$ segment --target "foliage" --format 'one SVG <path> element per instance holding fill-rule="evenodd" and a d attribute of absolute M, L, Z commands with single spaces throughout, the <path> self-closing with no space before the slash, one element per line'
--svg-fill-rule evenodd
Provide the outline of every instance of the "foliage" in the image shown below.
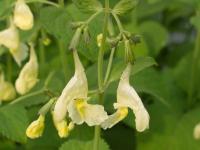
<path fill-rule="evenodd" d="M 200 0 L 195 0 L 110 0 L 110 6 L 117 15 L 121 19 L 124 29 L 128 31 L 135 36 L 140 34 L 140 42 L 132 47 L 136 58 L 132 70 L 130 82 L 139 94 L 144 104 L 150 115 L 150 129 L 142 133 L 136 132 L 134 120 L 135 118 L 134 114 L 129 110 L 129 115 L 118 125 L 110 129 L 103 131 L 101 137 L 99 144 L 99 150 L 155 150 L 159 149 L 168 150 L 198 150 L 200 146 L 200 141 L 193 138 L 193 130 L 196 124 L 200 122 L 200 77 L 200 62 L 199 58 L 200 44 L 200 17 L 199 12 Z M 59 96 L 62 90 L 70 79 L 74 71 L 74 67 L 73 57 L 68 47 L 77 28 L 81 24 L 95 13 L 104 9 L 104 0 L 65 0 L 65 5 L 56 7 L 47 3 L 36 0 L 26 0 L 34 15 L 35 23 L 34 28 L 28 31 L 20 31 L 20 38 L 24 43 L 34 39 L 35 43 L 35 47 L 39 62 L 39 81 L 35 87 L 19 102 L 15 104 L 11 102 L 2 102 L 0 109 L 0 149 L 30 149 L 91 150 L 93 145 L 93 136 L 94 130 L 85 125 L 77 126 L 70 133 L 69 137 L 65 139 L 59 138 L 49 115 L 45 121 L 45 130 L 43 136 L 35 140 L 27 139 L 25 133 L 29 123 L 36 119 L 38 110 L 52 97 L 51 92 L 53 90 L 53 96 Z M 98 88 L 98 80 L 97 76 L 98 68 L 98 56 L 99 48 L 96 42 L 96 36 L 102 32 L 104 13 L 95 16 L 93 20 L 83 27 L 88 27 L 88 32 L 90 36 L 90 43 L 85 42 L 83 37 L 80 39 L 80 43 L 77 47 L 82 62 L 88 79 L 89 89 L 94 90 Z M 126 66 L 124 62 L 124 44 L 119 42 L 119 46 L 115 52 L 115 56 L 104 95 L 105 100 L 104 103 L 106 111 L 110 114 L 115 112 L 113 105 L 116 101 L 116 93 L 121 74 Z M 21 69 L 16 65 L 9 52 L 6 48 L 0 45 L 0 69 L 4 71 L 6 80 L 14 83 Z M 2 30 L 6 28 L 9 16 L 13 14 L 14 0 L 0 0 L 0 29 Z M 103 74 L 105 76 L 111 50 L 111 46 L 109 42 L 114 39 L 106 39 L 107 43 L 105 45 L 103 69 Z M 113 17 L 109 16 L 115 35 L 119 31 L 118 27 Z M 90 103 L 96 103 L 98 98 L 95 94 L 90 94 Z M 44 86 L 51 71 L 53 75 L 46 87 Z M 49 44 L 44 44 L 46 39 L 50 40 Z M 57 4 L 57 0 L 47 1 Z M 34 93 L 39 91 L 40 94 L 31 96 Z"/>

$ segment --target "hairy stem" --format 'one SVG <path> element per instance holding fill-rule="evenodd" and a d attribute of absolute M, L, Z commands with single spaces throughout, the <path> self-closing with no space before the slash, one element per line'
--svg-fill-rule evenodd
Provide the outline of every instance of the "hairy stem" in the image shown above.
<path fill-rule="evenodd" d="M 103 61 L 104 57 L 105 45 L 107 33 L 108 22 L 109 16 L 109 0 L 105 0 L 105 14 L 104 18 L 103 33 L 103 37 L 100 49 L 99 48 L 98 61 L 98 85 L 100 93 L 99 94 L 99 104 L 103 104 L 103 97 L 104 93 L 102 92 L 103 88 Z M 93 150 L 99 150 L 99 141 L 101 134 L 101 130 L 100 126 L 95 126 L 94 141 L 93 146 Z"/>

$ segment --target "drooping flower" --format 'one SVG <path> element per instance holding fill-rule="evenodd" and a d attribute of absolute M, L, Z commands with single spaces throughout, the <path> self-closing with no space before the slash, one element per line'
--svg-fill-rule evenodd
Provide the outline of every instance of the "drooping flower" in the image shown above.
<path fill-rule="evenodd" d="M 87 103 L 88 97 L 88 85 L 86 75 L 83 66 L 80 61 L 77 51 L 73 51 L 74 60 L 75 64 L 75 73 L 64 89 L 61 95 L 56 103 L 54 110 L 54 121 L 58 122 L 62 122 L 65 118 L 67 114 L 67 112 L 69 113 L 69 117 L 71 118 L 73 123 L 77 124 L 81 124 L 84 122 L 91 126 L 94 125 L 98 125 L 106 119 L 107 119 L 107 114 L 104 110 L 103 106 L 97 105 L 92 105 Z"/>
<path fill-rule="evenodd" d="M 16 92 L 14 86 L 9 82 L 5 81 L 3 73 L 1 73 L 0 76 L 0 101 L 8 101 L 13 100 L 16 96 Z"/>
<path fill-rule="evenodd" d="M 19 66 L 21 65 L 21 61 L 23 61 L 27 56 L 27 49 L 25 45 L 26 44 L 20 44 L 19 39 L 19 35 L 17 30 L 15 26 L 11 20 L 11 24 L 9 28 L 4 30 L 0 32 L 0 46 L 2 45 L 9 49 L 10 51 L 10 52 L 15 60 Z"/>
<path fill-rule="evenodd" d="M 136 127 L 137 131 L 141 132 L 148 128 L 149 128 L 149 119 L 150 119 L 149 115 L 144 106 L 140 98 L 137 93 L 131 85 L 130 87 L 129 79 L 131 71 L 131 64 L 128 64 L 126 68 L 122 74 L 117 91 L 117 103 L 114 104 L 115 109 L 117 109 L 117 110 L 114 114 L 109 116 L 109 117 L 106 121 L 101 124 L 102 128 L 106 129 L 112 127 L 127 116 L 128 112 L 128 108 L 132 109 L 135 116 Z"/>
<path fill-rule="evenodd" d="M 29 60 L 22 69 L 16 81 L 15 86 L 18 93 L 22 95 L 25 94 L 31 90 L 35 85 L 38 81 L 38 62 L 37 57 L 33 46 L 31 43 L 30 52 L 30 56 Z"/>
<path fill-rule="evenodd" d="M 29 7 L 25 2 L 25 0 L 17 0 L 16 4 L 15 2 L 14 17 L 14 22 L 16 26 L 23 30 L 28 30 L 32 28 L 34 23 L 34 20 L 33 15 Z"/>
<path fill-rule="evenodd" d="M 34 139 L 39 137 L 42 136 L 44 130 L 44 126 L 45 118 L 43 115 L 40 115 L 38 119 L 32 122 L 28 127 L 26 131 L 26 134 L 29 138 Z"/>
<path fill-rule="evenodd" d="M 193 135 L 194 139 L 199 140 L 200 138 L 200 123 L 198 123 L 195 127 L 193 133 Z"/>

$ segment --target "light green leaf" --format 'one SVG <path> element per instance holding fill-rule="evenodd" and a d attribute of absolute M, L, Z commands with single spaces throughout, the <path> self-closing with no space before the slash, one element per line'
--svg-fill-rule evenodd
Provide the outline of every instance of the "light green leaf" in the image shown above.
<path fill-rule="evenodd" d="M 133 75 L 141 71 L 146 68 L 150 67 L 157 64 L 153 58 L 151 57 L 141 57 L 137 59 L 136 58 L 135 64 L 133 66 L 132 71 L 132 75 Z M 114 66 L 111 72 L 111 73 L 110 77 L 109 82 L 111 82 L 115 81 L 119 79 L 122 73 L 125 68 L 125 65 L 124 61 L 119 61 L 115 63 L 114 62 Z"/>
<path fill-rule="evenodd" d="M 28 123 L 27 115 L 25 109 L 21 107 L 14 105 L 16 106 L 9 106 L 1 107 L 0 110 L 0 133 L 4 136 L 14 141 L 18 142 L 25 143 L 26 139 L 25 131 L 27 127 Z"/>
<path fill-rule="evenodd" d="M 60 148 L 59 150 L 92 150 L 93 148 L 93 140 L 86 142 L 81 141 L 77 140 L 69 140 L 69 141 L 64 143 Z M 106 142 L 102 139 L 101 139 L 99 143 L 99 148 L 97 149 L 102 150 L 109 150 L 109 147 Z"/>
<path fill-rule="evenodd" d="M 77 7 L 83 12 L 94 12 L 100 10 L 102 7 L 101 3 L 97 0 L 72 0 Z"/>
<path fill-rule="evenodd" d="M 120 15 L 125 13 L 135 8 L 138 3 L 138 0 L 122 0 L 118 2 L 115 6 L 113 10 L 114 13 L 116 14 L 120 14 Z"/>

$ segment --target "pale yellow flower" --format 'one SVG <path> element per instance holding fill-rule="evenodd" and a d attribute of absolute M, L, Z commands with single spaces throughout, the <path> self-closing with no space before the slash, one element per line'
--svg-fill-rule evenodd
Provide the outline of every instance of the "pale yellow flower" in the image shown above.
<path fill-rule="evenodd" d="M 9 49 L 9 50 L 12 55 L 14 59 L 20 67 L 22 61 L 27 57 L 27 46 L 25 44 L 21 44 L 19 40 L 19 35 L 17 30 L 15 26 L 12 22 L 11 20 L 11 24 L 9 28 L 4 30 L 0 32 L 0 46 L 2 45 Z"/>
<path fill-rule="evenodd" d="M 91 125 L 95 125 L 99 124 L 106 119 L 107 119 L 107 114 L 104 110 L 103 106 L 97 105 L 92 105 L 87 103 L 88 95 L 88 84 L 85 72 L 83 67 L 78 56 L 77 51 L 73 51 L 75 66 L 75 73 L 64 89 L 61 95 L 56 103 L 54 110 L 54 119 L 56 122 L 60 122 L 65 119 L 67 112 L 69 112 L 69 116 L 71 117 L 73 123 L 80 124 L 84 122 L 91 126 Z"/>
<path fill-rule="evenodd" d="M 41 115 L 40 115 L 38 119 L 32 122 L 28 127 L 26 131 L 26 134 L 29 138 L 34 139 L 39 137 L 42 136 L 44 129 L 44 125 L 45 117 Z"/>
<path fill-rule="evenodd" d="M 9 49 L 14 49 L 14 50 L 18 49 L 20 43 L 19 40 L 19 36 L 18 32 L 16 28 L 13 24 L 12 21 L 10 27 L 0 32 L 0 45 L 2 45 L 8 48 Z"/>
<path fill-rule="evenodd" d="M 67 122 L 66 120 L 61 120 L 63 121 L 59 122 L 54 121 L 55 126 L 58 132 L 59 137 L 61 138 L 65 138 L 69 136 L 69 131 L 68 127 Z"/>
<path fill-rule="evenodd" d="M 29 7 L 25 2 L 24 0 L 17 0 L 16 4 L 15 2 L 14 17 L 14 22 L 16 26 L 23 30 L 28 30 L 32 28 L 34 23 L 34 20 L 33 15 Z"/>
<path fill-rule="evenodd" d="M 37 58 L 33 45 L 31 45 L 30 52 L 30 58 L 29 60 L 22 69 L 16 81 L 15 86 L 18 93 L 22 95 L 25 94 L 31 90 L 35 85 L 38 81 L 38 62 Z"/>
<path fill-rule="evenodd" d="M 195 127 L 193 133 L 193 135 L 194 139 L 199 140 L 200 138 L 200 123 L 198 123 Z"/>
<path fill-rule="evenodd" d="M 135 117 L 136 127 L 137 131 L 141 132 L 148 128 L 149 128 L 149 119 L 150 119 L 149 115 L 144 106 L 140 98 L 134 88 L 130 86 L 129 82 L 129 78 L 131 71 L 131 64 L 128 64 L 126 68 L 122 74 L 117 91 L 117 103 L 114 104 L 114 106 L 117 110 L 117 112 L 110 116 L 109 117 L 106 121 L 101 124 L 102 128 L 103 128 L 105 129 L 110 128 L 123 119 L 127 116 L 128 112 L 127 108 L 128 108 L 132 109 L 135 115 Z"/>
<path fill-rule="evenodd" d="M 16 92 L 14 86 L 9 82 L 5 81 L 4 76 L 1 72 L 0 77 L 0 101 L 8 101 L 13 100 L 16 96 Z"/>

